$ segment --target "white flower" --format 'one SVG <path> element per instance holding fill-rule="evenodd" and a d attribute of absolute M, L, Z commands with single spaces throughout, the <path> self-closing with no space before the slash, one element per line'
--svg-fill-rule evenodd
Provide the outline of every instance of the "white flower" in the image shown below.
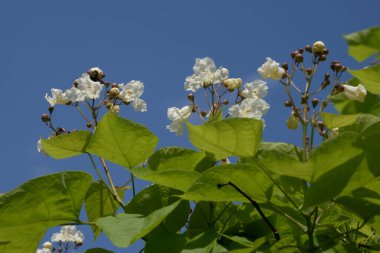
<path fill-rule="evenodd" d="M 98 67 L 94 67 L 90 69 L 89 72 L 97 72 L 102 75 L 104 75 L 104 72 Z"/>
<path fill-rule="evenodd" d="M 112 105 L 110 109 L 110 112 L 118 114 L 120 113 L 120 106 L 118 105 Z"/>
<path fill-rule="evenodd" d="M 244 85 L 245 89 L 241 92 L 241 96 L 242 96 L 245 98 L 255 98 L 255 97 L 259 98 L 263 98 L 267 95 L 268 91 L 268 86 L 267 86 L 265 81 L 257 79 L 250 83 L 247 83 Z"/>
<path fill-rule="evenodd" d="M 72 102 L 80 102 L 84 101 L 86 97 L 84 92 L 75 87 L 71 87 L 71 88 L 66 90 L 65 93 L 64 93 L 68 100 L 70 100 Z"/>
<path fill-rule="evenodd" d="M 139 98 L 135 98 L 132 103 L 133 108 L 134 106 L 135 111 L 138 111 L 143 112 L 147 111 L 147 103 L 143 100 Z"/>
<path fill-rule="evenodd" d="M 84 237 L 83 233 L 80 231 L 78 230 L 77 232 L 76 226 L 62 226 L 60 232 L 61 233 L 54 233 L 52 236 L 51 241 L 54 242 L 64 242 L 64 243 L 68 242 L 83 243 Z"/>
<path fill-rule="evenodd" d="M 51 253 L 51 250 L 46 248 L 41 248 L 43 249 L 38 249 L 37 248 L 36 253 Z"/>
<path fill-rule="evenodd" d="M 136 111 L 144 112 L 147 111 L 147 105 L 145 101 L 139 98 L 143 95 L 144 90 L 144 86 L 143 82 L 134 80 L 133 80 L 128 83 L 129 84 L 123 85 L 125 84 L 119 84 L 119 89 L 120 87 L 121 91 L 117 97 L 127 103 L 133 102 L 132 103 L 132 105 Z"/>
<path fill-rule="evenodd" d="M 172 122 L 168 125 L 165 127 L 171 132 L 173 132 L 177 134 L 175 135 L 180 135 L 183 133 L 183 129 L 182 122 L 190 117 L 192 112 L 192 107 L 190 106 L 185 106 L 180 109 L 175 107 L 168 108 L 167 115 L 168 119 Z"/>
<path fill-rule="evenodd" d="M 318 41 L 314 43 L 312 49 L 313 53 L 316 53 L 323 52 L 325 48 L 325 44 L 321 41 Z"/>
<path fill-rule="evenodd" d="M 95 82 L 91 80 L 90 76 L 86 73 L 85 73 L 77 80 L 78 82 L 77 88 L 81 91 L 83 92 L 85 97 L 91 99 L 95 99 L 99 98 L 100 93 L 104 85 L 99 82 Z"/>
<path fill-rule="evenodd" d="M 278 62 L 275 61 L 268 57 L 266 59 L 267 61 L 257 70 L 258 72 L 264 80 L 265 79 L 270 78 L 276 80 L 281 80 L 283 75 L 285 72 L 285 70 L 281 67 L 280 67 Z"/>
<path fill-rule="evenodd" d="M 233 90 L 241 87 L 242 81 L 240 78 L 231 78 L 224 80 L 223 83 L 226 87 L 227 89 L 232 91 Z"/>
<path fill-rule="evenodd" d="M 365 87 L 361 84 L 359 84 L 356 86 L 346 85 L 342 85 L 344 88 L 343 94 L 349 99 L 351 100 L 355 100 L 360 102 L 364 102 L 365 96 L 367 95 L 367 91 Z"/>
<path fill-rule="evenodd" d="M 51 242 L 47 241 L 48 242 L 43 243 L 43 248 L 47 249 L 52 250 L 53 246 Z"/>
<path fill-rule="evenodd" d="M 248 98 L 243 100 L 240 104 L 236 104 L 230 107 L 229 109 L 229 113 L 231 117 L 246 118 L 261 119 L 264 114 L 268 111 L 270 107 L 269 104 L 262 99 L 258 98 Z"/>
<path fill-rule="evenodd" d="M 71 101 L 67 98 L 67 97 L 65 93 L 62 92 L 62 90 L 53 88 L 52 90 L 51 88 L 52 97 L 48 96 L 48 94 L 45 95 L 45 99 L 49 102 L 52 107 L 56 105 L 54 104 L 66 104 Z"/>
<path fill-rule="evenodd" d="M 339 135 L 339 128 L 335 128 L 331 129 L 331 137 L 335 137 Z"/>
<path fill-rule="evenodd" d="M 185 81 L 184 86 L 186 90 L 195 92 L 201 88 L 213 84 L 217 83 L 221 83 L 228 78 L 229 71 L 225 68 L 221 67 L 217 68 L 214 62 L 209 56 L 205 58 L 196 58 L 195 63 L 193 67 L 194 74 L 187 77 Z"/>

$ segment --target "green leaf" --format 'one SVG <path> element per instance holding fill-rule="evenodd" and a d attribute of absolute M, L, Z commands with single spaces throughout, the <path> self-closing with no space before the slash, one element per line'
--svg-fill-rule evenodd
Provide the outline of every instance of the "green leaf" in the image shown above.
<path fill-rule="evenodd" d="M 115 252 L 111 251 L 101 248 L 91 248 L 93 249 L 88 249 L 82 253 L 113 253 Z"/>
<path fill-rule="evenodd" d="M 119 247 L 127 247 L 139 239 L 148 234 L 162 222 L 171 212 L 175 210 L 177 206 L 182 202 L 179 200 L 170 205 L 155 211 L 146 216 L 139 214 L 131 214 L 121 213 L 115 216 L 111 216 L 100 218 L 96 221 L 96 225 L 99 226 L 111 241 L 113 244 Z"/>
<path fill-rule="evenodd" d="M 254 156 L 262 139 L 262 131 L 263 125 L 262 120 L 235 118 L 208 123 L 198 126 L 196 126 L 186 122 L 189 132 L 189 138 L 192 144 L 198 148 L 214 155 L 216 160 L 217 160 L 231 156 L 238 156 L 247 157 Z"/>
<path fill-rule="evenodd" d="M 371 92 L 367 91 L 367 95 L 365 96 L 364 103 L 358 101 L 350 100 L 342 93 L 332 96 L 331 99 L 333 103 L 335 108 L 339 113 L 344 114 L 351 114 L 366 113 L 370 114 L 379 115 L 380 113 L 380 99 L 379 95 L 372 94 Z M 351 78 L 347 83 L 351 85 L 356 86 L 361 83 L 357 78 Z"/>
<path fill-rule="evenodd" d="M 306 163 L 301 162 L 301 158 L 302 152 L 298 147 L 292 144 L 286 143 L 263 142 L 260 147 L 255 157 L 247 159 L 242 159 L 243 162 L 247 162 L 255 164 L 257 159 L 264 167 L 264 168 L 279 175 L 290 176 L 306 180 L 310 180 L 312 176 L 313 172 L 309 165 Z"/>
<path fill-rule="evenodd" d="M 321 113 L 321 116 L 324 123 L 329 129 L 338 128 L 340 128 L 355 123 L 360 114 L 346 115 L 339 114 L 325 113 Z"/>
<path fill-rule="evenodd" d="M 348 50 L 350 55 L 360 62 L 377 53 L 380 52 L 380 27 L 375 27 L 367 29 L 361 31 L 349 34 L 344 36 L 345 39 L 348 44 L 349 48 Z"/>
<path fill-rule="evenodd" d="M 366 89 L 372 93 L 376 94 L 380 94 L 380 64 L 375 64 L 377 65 L 367 67 L 363 69 L 355 70 L 348 69 L 351 75 L 352 75 L 358 79 L 359 79 L 362 84 L 363 85 L 364 85 Z"/>
<path fill-rule="evenodd" d="M 91 137 L 91 132 L 82 130 L 80 131 L 75 131 L 67 134 L 63 134 L 47 139 L 41 139 L 41 143 L 43 152 L 52 157 L 56 159 L 61 159 L 79 155 L 85 153 L 86 146 L 87 146 Z"/>
<path fill-rule="evenodd" d="M 100 122 L 88 146 L 86 151 L 102 157 L 112 162 L 128 168 L 132 168 L 144 162 L 153 152 L 158 142 L 158 138 L 145 127 L 136 123 L 120 117 L 113 113 L 107 113 Z"/>
<path fill-rule="evenodd" d="M 170 253 L 210 253 L 217 245 L 217 241 L 218 235 L 214 230 L 210 230 L 191 238 L 187 237 L 184 235 L 175 234 L 171 233 L 164 233 L 148 239 L 145 248 L 145 253 L 163 253 L 161 252 Z"/>
<path fill-rule="evenodd" d="M 62 224 L 75 223 L 79 221 L 79 216 L 84 197 L 91 182 L 92 178 L 89 174 L 82 172 L 63 172 L 30 180 L 0 197 L 0 215 L 1 219 L 0 228 L 0 252 L 14 253 L 34 251 L 45 234 L 47 229 Z"/>
<path fill-rule="evenodd" d="M 85 197 L 84 203 L 89 222 L 95 222 L 98 218 L 107 216 L 114 215 L 117 210 L 118 210 L 120 206 L 114 198 L 107 185 L 100 181 L 92 183 Z M 92 229 L 94 233 L 95 239 L 101 232 L 100 228 L 92 224 Z M 119 195 L 122 199 L 125 194 L 123 190 L 119 191 Z"/>
<path fill-rule="evenodd" d="M 259 202 L 267 202 L 270 198 L 273 184 L 266 175 L 252 165 L 250 164 L 229 164 L 212 168 L 202 173 L 198 179 L 192 184 L 185 194 L 180 197 L 190 200 L 201 201 L 233 201 L 250 202 L 231 186 L 226 186 L 220 189 L 216 186 L 219 184 L 223 184 L 228 182 L 232 182 L 255 200 Z"/>
<path fill-rule="evenodd" d="M 193 150 L 175 147 L 159 149 L 155 154 L 150 157 L 148 163 L 148 168 L 138 168 L 131 170 L 137 177 L 154 182 L 161 185 L 184 191 L 186 191 L 193 181 L 198 178 L 200 172 L 214 165 L 214 161 L 209 158 L 204 152 L 197 152 Z"/>
<path fill-rule="evenodd" d="M 128 204 L 125 208 L 126 213 L 136 214 L 140 214 L 144 216 L 148 215 L 153 212 L 159 209 L 163 208 L 172 204 L 180 198 L 174 196 L 179 194 L 182 192 L 167 187 L 156 185 L 152 185 L 138 193 Z M 190 206 L 188 201 L 182 201 L 166 218 L 152 233 L 161 233 L 165 231 L 177 232 L 184 226 L 187 221 L 190 211 Z"/>

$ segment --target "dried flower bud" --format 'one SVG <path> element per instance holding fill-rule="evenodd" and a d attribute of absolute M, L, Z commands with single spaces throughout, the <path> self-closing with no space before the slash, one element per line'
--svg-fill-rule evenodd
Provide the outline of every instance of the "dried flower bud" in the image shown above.
<path fill-rule="evenodd" d="M 74 87 L 78 87 L 79 83 L 79 80 L 78 79 L 74 81 L 73 84 Z"/>
<path fill-rule="evenodd" d="M 310 45 L 306 45 L 305 47 L 305 51 L 309 52 L 310 54 L 312 51 L 312 47 Z"/>
<path fill-rule="evenodd" d="M 120 93 L 120 92 L 119 88 L 115 87 L 114 87 L 110 89 L 109 93 L 110 97 L 117 97 Z"/>
<path fill-rule="evenodd" d="M 325 48 L 325 44 L 322 41 L 318 41 L 314 43 L 312 49 L 312 50 L 314 54 L 317 53 L 321 53 L 323 52 Z"/>
<path fill-rule="evenodd" d="M 307 75 L 311 75 L 312 73 L 312 69 L 311 68 L 307 68 L 305 71 Z"/>
<path fill-rule="evenodd" d="M 288 70 L 288 63 L 286 62 L 282 64 L 282 68 L 286 70 Z"/>
<path fill-rule="evenodd" d="M 110 82 L 105 82 L 105 84 L 104 84 L 107 89 L 110 85 Z"/>
<path fill-rule="evenodd" d="M 301 63 L 303 62 L 303 55 L 299 53 L 298 52 L 295 56 L 295 58 L 296 62 Z"/>
<path fill-rule="evenodd" d="M 325 80 L 328 80 L 330 77 L 330 73 L 325 73 Z"/>
<path fill-rule="evenodd" d="M 201 111 L 201 113 L 200 113 L 202 117 L 203 117 L 207 116 L 207 112 L 205 111 Z"/>
<path fill-rule="evenodd" d="M 298 52 L 299 51 L 294 51 L 291 53 L 291 57 L 294 59 L 296 55 Z"/>
<path fill-rule="evenodd" d="M 225 105 L 228 105 L 229 101 L 226 99 L 224 100 L 223 101 L 222 103 Z"/>
<path fill-rule="evenodd" d="M 287 102 L 286 100 L 284 104 L 285 106 L 286 107 L 292 107 L 292 105 L 291 101 L 287 100 Z"/>
<path fill-rule="evenodd" d="M 313 98 L 312 101 L 312 105 L 314 109 L 319 103 L 319 100 L 317 98 Z"/>
<path fill-rule="evenodd" d="M 299 51 L 298 52 L 302 54 L 303 54 L 304 50 L 305 49 L 301 48 L 297 50 Z"/>
<path fill-rule="evenodd" d="M 54 109 L 53 105 L 52 107 L 51 105 L 48 109 L 50 113 L 53 113 Z"/>
<path fill-rule="evenodd" d="M 43 115 L 42 113 L 41 119 L 43 122 L 47 122 L 51 120 L 50 119 L 49 115 L 48 115 L 44 113 Z"/>
<path fill-rule="evenodd" d="M 191 101 L 192 102 L 194 102 L 194 95 L 191 93 L 187 95 L 187 99 Z"/>
<path fill-rule="evenodd" d="M 324 129 L 325 125 L 322 121 L 318 121 L 316 125 L 317 125 L 317 128 L 321 131 Z"/>
<path fill-rule="evenodd" d="M 321 54 L 323 55 L 320 55 L 318 59 L 320 59 L 318 60 L 322 62 L 326 61 L 327 58 L 325 54 Z"/>
<path fill-rule="evenodd" d="M 92 123 L 91 122 L 87 122 L 86 125 L 87 128 L 92 128 Z"/>

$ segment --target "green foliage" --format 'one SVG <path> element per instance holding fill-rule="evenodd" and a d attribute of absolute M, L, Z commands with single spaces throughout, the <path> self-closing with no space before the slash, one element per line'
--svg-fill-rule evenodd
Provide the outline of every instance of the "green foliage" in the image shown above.
<path fill-rule="evenodd" d="M 349 47 L 348 50 L 349 54 L 353 57 L 359 62 L 363 61 L 369 57 L 380 52 L 380 27 L 374 27 L 346 35 L 344 37 L 347 42 Z"/>
<path fill-rule="evenodd" d="M 145 127 L 139 124 L 120 117 L 112 113 L 107 113 L 100 122 L 86 150 L 88 152 L 102 157 L 112 162 L 123 166 L 127 168 L 132 168 L 142 163 L 153 153 L 154 149 L 158 142 L 158 138 Z"/>
<path fill-rule="evenodd" d="M 367 67 L 363 69 L 357 70 L 351 70 L 349 69 L 350 74 L 357 78 L 365 87 L 367 90 L 374 94 L 380 94 L 380 87 L 379 83 L 380 75 L 380 64 L 375 64 L 377 65 Z"/>
<path fill-rule="evenodd" d="M 356 122 L 357 118 L 358 118 L 359 114 L 347 115 L 336 114 L 328 113 L 322 113 L 321 116 L 325 125 L 330 129 L 343 127 L 346 126 L 350 125 Z"/>
<path fill-rule="evenodd" d="M 43 152 L 52 157 L 56 159 L 61 159 L 79 155 L 84 153 L 89 141 L 91 137 L 91 132 L 82 130 L 80 131 L 75 131 L 68 134 L 63 134 L 47 139 L 42 139 L 41 142 Z"/>
<path fill-rule="evenodd" d="M 186 191 L 195 179 L 197 179 L 200 174 L 203 170 L 207 169 L 213 165 L 214 161 L 207 157 L 204 152 L 197 152 L 193 150 L 175 147 L 159 149 L 155 154 L 150 157 L 148 163 L 148 168 L 143 167 L 134 169 L 132 171 L 137 177 L 157 183 L 161 185 L 184 191 Z"/>
<path fill-rule="evenodd" d="M 91 184 L 89 188 L 85 197 L 84 203 L 89 222 L 95 222 L 98 218 L 113 215 L 119 209 L 119 205 L 110 191 L 108 187 L 104 182 L 100 181 L 96 181 Z M 102 232 L 96 225 L 91 225 L 94 234 L 95 239 Z M 122 198 L 124 195 L 124 191 L 120 189 L 119 194 Z"/>
<path fill-rule="evenodd" d="M 83 252 L 84 253 L 115 253 L 112 251 L 107 250 L 100 248 L 91 248 L 93 249 L 89 249 Z"/>
<path fill-rule="evenodd" d="M 101 228 L 108 237 L 112 242 L 114 244 L 119 247 L 127 247 L 142 237 L 148 234 L 164 220 L 170 213 L 174 211 L 181 202 L 181 199 L 171 204 L 160 209 L 154 211 L 148 215 L 134 214 L 121 213 L 115 216 L 109 216 L 100 218 L 96 221 L 96 225 Z"/>
<path fill-rule="evenodd" d="M 189 138 L 192 144 L 198 148 L 214 155 L 215 159 L 217 160 L 231 156 L 236 156 L 249 157 L 255 154 L 261 141 L 263 124 L 261 120 L 236 118 L 228 119 L 206 123 L 200 126 L 195 126 L 187 122 L 189 133 Z"/>
<path fill-rule="evenodd" d="M 30 180 L 0 197 L 0 215 L 1 219 L 0 228 L 0 252 L 14 253 L 25 252 L 34 252 L 47 229 L 58 225 L 79 222 L 79 215 L 84 197 L 91 182 L 92 178 L 89 174 L 82 172 L 63 172 Z"/>

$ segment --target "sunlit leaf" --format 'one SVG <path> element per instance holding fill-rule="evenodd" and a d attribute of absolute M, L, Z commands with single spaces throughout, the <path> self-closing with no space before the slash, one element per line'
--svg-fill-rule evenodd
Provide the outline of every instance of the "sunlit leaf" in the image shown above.
<path fill-rule="evenodd" d="M 261 120 L 236 118 L 207 123 L 199 126 L 196 126 L 186 122 L 189 130 L 189 138 L 192 144 L 198 148 L 214 155 L 216 160 L 217 160 L 231 156 L 236 156 L 249 157 L 255 154 L 261 141 L 263 124 Z"/>
<path fill-rule="evenodd" d="M 348 50 L 350 55 L 360 62 L 377 53 L 380 52 L 380 27 L 375 27 L 363 30 L 346 35 L 344 37 L 347 42 L 349 47 Z"/>
<path fill-rule="evenodd" d="M 113 244 L 119 247 L 127 247 L 142 237 L 148 234 L 162 222 L 181 202 L 181 199 L 172 204 L 163 208 L 157 210 L 145 216 L 140 214 L 131 214 L 121 213 L 115 216 L 109 216 L 100 218 L 96 221 L 96 225 L 99 226 L 111 241 Z"/>
<path fill-rule="evenodd" d="M 345 126 L 350 125 L 356 122 L 357 119 L 360 114 L 346 115 L 338 114 L 326 113 L 322 113 L 321 116 L 324 123 L 329 129 L 344 127 Z"/>
<path fill-rule="evenodd" d="M 58 225 L 79 222 L 79 216 L 84 197 L 91 182 L 92 178 L 89 174 L 82 172 L 63 172 L 30 180 L 0 197 L 0 215 L 1 219 L 0 226 L 0 252 L 14 253 L 25 252 L 34 252 L 46 232 L 47 229 Z"/>
<path fill-rule="evenodd" d="M 153 152 L 158 142 L 158 138 L 145 127 L 139 124 L 123 118 L 111 113 L 107 113 L 100 122 L 86 150 L 86 151 L 102 157 L 110 161 L 128 168 L 132 168 L 144 162 Z"/>
<path fill-rule="evenodd" d="M 75 131 L 67 134 L 63 134 L 47 139 L 41 139 L 41 143 L 43 152 L 52 157 L 56 159 L 61 159 L 83 154 L 88 144 L 91 137 L 91 132 L 82 130 L 80 131 Z"/>
<path fill-rule="evenodd" d="M 85 197 L 84 203 L 87 215 L 89 221 L 92 222 L 96 221 L 97 219 L 101 217 L 113 215 L 120 207 L 118 203 L 114 198 L 107 185 L 100 181 L 92 183 Z M 95 238 L 102 232 L 96 225 L 91 226 L 94 233 Z M 122 198 L 124 195 L 124 191 L 119 191 L 119 196 Z"/>
<path fill-rule="evenodd" d="M 365 86 L 366 89 L 372 93 L 376 94 L 380 94 L 380 64 L 375 64 L 377 65 L 367 67 L 363 69 L 355 70 L 348 69 L 351 75 L 355 77 L 360 80 L 361 84 Z"/>

